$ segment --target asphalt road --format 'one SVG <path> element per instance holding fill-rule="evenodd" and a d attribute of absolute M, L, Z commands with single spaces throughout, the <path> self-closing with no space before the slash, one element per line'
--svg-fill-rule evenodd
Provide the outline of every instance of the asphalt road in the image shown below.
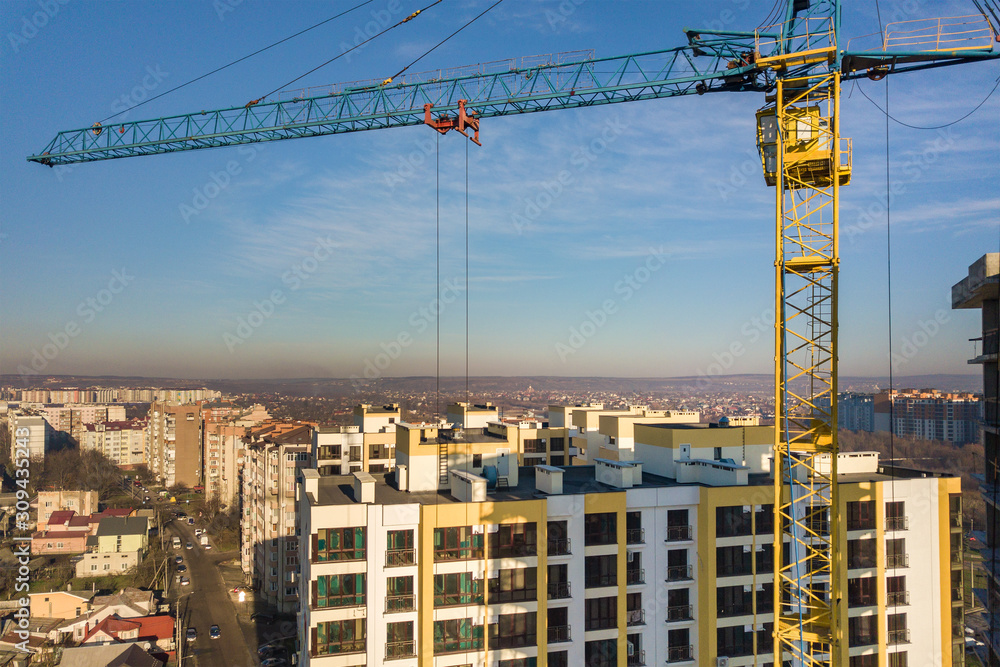
<path fill-rule="evenodd" d="M 249 647 L 238 624 L 234 607 L 216 564 L 218 558 L 216 550 L 204 550 L 194 535 L 194 526 L 187 525 L 184 519 L 171 521 L 167 530 L 167 538 L 178 535 L 182 542 L 181 549 L 170 549 L 172 573 L 176 573 L 176 567 L 172 563 L 172 556 L 181 555 L 188 569 L 183 575 L 192 580 L 188 586 L 181 586 L 176 580 L 176 575 L 171 581 L 171 598 L 178 599 L 178 610 L 182 625 L 181 635 L 185 638 L 187 628 L 194 627 L 199 635 L 193 643 L 184 640 L 182 667 L 232 667 L 257 665 L 256 647 Z M 214 623 L 220 627 L 221 635 L 220 639 L 210 639 L 209 629 Z M 195 546 L 191 549 L 186 549 L 185 544 L 190 541 Z"/>

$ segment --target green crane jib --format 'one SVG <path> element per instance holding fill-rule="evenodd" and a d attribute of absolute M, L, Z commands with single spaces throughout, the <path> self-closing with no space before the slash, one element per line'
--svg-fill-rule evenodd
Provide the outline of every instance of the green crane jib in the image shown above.
<path fill-rule="evenodd" d="M 837 489 L 837 321 L 839 254 L 839 188 L 851 181 L 850 143 L 840 137 L 839 105 L 841 81 L 999 58 L 997 17 L 991 14 L 888 25 L 883 33 L 842 44 L 839 0 L 788 0 L 779 23 L 750 32 L 686 30 L 687 45 L 672 49 L 608 58 L 569 54 L 495 63 L 390 80 L 332 86 L 324 90 L 298 93 L 230 108 L 60 132 L 43 151 L 27 160 L 50 166 L 402 126 L 426 124 L 443 133 L 455 128 L 478 144 L 480 121 L 492 117 L 715 92 L 751 92 L 763 95 L 764 104 L 757 114 L 757 135 L 766 185 L 775 186 L 776 417 L 774 449 L 774 625 L 769 641 L 754 631 L 755 655 L 774 653 L 774 664 L 840 665 L 848 662 L 848 645 L 844 640 L 846 571 L 842 564 L 846 538 L 839 517 L 844 510 Z M 698 656 L 700 664 L 709 664 L 710 656 Z"/>

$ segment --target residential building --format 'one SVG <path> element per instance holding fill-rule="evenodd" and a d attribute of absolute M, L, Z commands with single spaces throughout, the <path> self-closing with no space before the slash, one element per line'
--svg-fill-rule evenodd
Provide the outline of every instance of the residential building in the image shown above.
<path fill-rule="evenodd" d="M 989 631 L 982 636 L 987 646 L 987 665 L 1000 664 L 1000 560 L 1000 445 L 1000 411 L 998 407 L 1000 375 L 998 371 L 998 354 L 1000 350 L 1000 253 L 985 254 L 969 267 L 968 275 L 952 287 L 952 308 L 957 309 L 979 309 L 981 314 L 981 334 L 974 342 L 974 355 L 967 363 L 982 367 L 984 396 L 982 430 L 985 457 L 981 491 L 986 507 L 986 530 L 976 534 L 985 544 L 981 551 L 983 566 L 988 578 L 986 590 L 978 591 L 986 609 Z"/>
<path fill-rule="evenodd" d="M 95 667 L 103 665 L 118 667 L 164 667 L 166 661 L 153 656 L 136 643 L 119 644 L 89 645 L 68 648 L 64 649 L 60 663 L 60 667 Z"/>
<path fill-rule="evenodd" d="M 884 390 L 874 396 L 874 427 L 876 431 L 891 431 L 896 435 L 923 439 L 948 441 L 959 445 L 979 441 L 979 428 L 982 415 L 982 397 L 969 393 L 945 393 L 932 389 L 903 389 L 899 390 Z"/>
<path fill-rule="evenodd" d="M 247 432 L 246 427 L 226 422 L 206 422 L 203 427 L 204 449 L 204 485 L 207 498 L 218 497 L 224 505 L 230 505 L 239 499 L 239 476 L 244 460 L 244 438 Z"/>
<path fill-rule="evenodd" d="M 589 457 L 597 457 L 601 448 L 609 444 L 609 436 L 600 432 L 600 420 L 602 416 L 631 416 L 655 418 L 658 423 L 700 423 L 700 413 L 693 411 L 651 411 L 647 406 L 635 405 L 622 409 L 606 409 L 602 403 L 589 403 L 570 406 L 562 405 L 550 405 L 548 409 L 549 427 L 568 427 L 573 446 L 571 452 L 578 463 L 587 463 Z"/>
<path fill-rule="evenodd" d="M 312 466 L 313 425 L 300 423 L 271 423 L 252 430 L 245 444 L 246 455 L 242 473 L 241 520 L 241 566 L 246 579 L 258 592 L 258 599 L 283 611 L 296 611 L 298 604 L 298 578 L 299 568 L 298 531 L 299 525 L 295 502 L 297 477 L 300 469 Z"/>
<path fill-rule="evenodd" d="M 15 444 L 20 448 L 27 448 L 30 458 L 44 458 L 45 454 L 49 451 L 54 443 L 54 437 L 51 426 L 41 414 L 25 411 L 15 411 L 8 417 L 8 425 L 10 433 L 10 443 Z"/>
<path fill-rule="evenodd" d="M 148 540 L 149 522 L 147 517 L 106 517 L 101 519 L 96 533 L 90 542 L 94 552 L 102 554 L 113 553 L 138 552 L 143 555 L 148 549 Z"/>
<path fill-rule="evenodd" d="M 30 616 L 52 619 L 74 619 L 91 611 L 92 601 L 97 594 L 89 591 L 50 591 L 52 592 L 34 593 L 28 593 Z"/>
<path fill-rule="evenodd" d="M 107 617 L 95 626 L 82 641 L 82 645 L 113 645 L 135 643 L 149 645 L 148 652 L 165 658 L 175 650 L 174 632 L 175 628 L 175 618 L 168 615 L 157 615 L 124 619 L 113 616 Z"/>
<path fill-rule="evenodd" d="M 85 425 L 84 436 L 80 443 L 82 449 L 99 451 L 121 468 L 128 469 L 141 464 L 148 465 L 146 440 L 148 431 L 148 421 L 143 418 L 124 421 L 106 421 Z"/>
<path fill-rule="evenodd" d="M 846 430 L 871 432 L 875 430 L 874 395 L 870 394 L 851 392 L 838 393 L 838 427 Z"/>
<path fill-rule="evenodd" d="M 730 461 L 744 439 L 737 428 L 694 428 L 689 424 L 666 424 L 676 441 L 639 437 L 651 424 L 635 424 L 635 460 L 594 459 L 593 465 L 516 467 L 507 448 L 486 442 L 468 442 L 440 425 L 399 424 L 396 466 L 393 477 L 384 482 L 362 471 L 349 476 L 320 476 L 317 470 L 303 470 L 299 497 L 302 564 L 298 625 L 300 666 L 381 664 L 454 666 L 472 664 L 625 666 L 770 664 L 773 618 L 773 482 L 768 471 Z M 963 648 L 961 605 L 953 607 L 953 591 L 961 591 L 961 532 L 953 527 L 961 511 L 960 478 L 885 467 L 874 452 L 841 456 L 839 515 L 845 518 L 843 588 L 848 598 L 839 610 L 846 637 L 834 662 L 845 666 L 927 664 L 954 665 Z M 674 459 L 675 451 L 646 458 L 657 447 L 696 454 L 722 448 L 723 457 Z M 746 461 L 767 463 L 749 448 Z M 482 455 L 482 469 L 472 466 L 475 455 Z M 448 480 L 439 478 L 441 456 Z"/>
<path fill-rule="evenodd" d="M 181 484 L 191 487 L 202 485 L 203 457 L 201 428 L 202 424 L 198 405 L 188 404 L 179 405 L 168 401 L 156 401 L 150 406 L 147 442 L 150 449 L 148 458 L 150 470 L 164 486 L 171 487 L 177 484 Z"/>
<path fill-rule="evenodd" d="M 98 511 L 98 493 L 94 491 L 68 490 L 70 491 L 60 490 L 56 491 L 40 491 L 37 496 L 38 512 L 38 523 L 48 523 L 53 512 L 62 511 L 71 511 L 79 515 L 89 515 Z"/>
<path fill-rule="evenodd" d="M 315 466 L 322 475 L 339 475 L 359 471 L 382 474 L 391 470 L 395 463 L 395 437 L 396 426 L 400 421 L 400 409 L 398 404 L 390 404 L 378 407 L 360 403 L 353 411 L 353 426 L 320 427 L 315 430 L 312 455 L 317 462 Z"/>
<path fill-rule="evenodd" d="M 31 544 L 31 553 L 37 555 L 68 554 L 84 553 L 87 549 L 87 541 L 91 536 L 89 531 L 49 531 L 43 530 L 32 533 Z"/>

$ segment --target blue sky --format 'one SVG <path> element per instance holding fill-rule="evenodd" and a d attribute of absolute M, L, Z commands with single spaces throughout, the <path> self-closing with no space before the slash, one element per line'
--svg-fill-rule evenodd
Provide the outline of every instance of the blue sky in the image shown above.
<path fill-rule="evenodd" d="M 35 364 L 46 373 L 117 374 L 213 378 L 321 376 L 384 375 L 434 374 L 435 322 L 427 311 L 435 296 L 435 133 L 416 127 L 87 164 L 57 171 L 26 162 L 61 130 L 82 127 L 331 16 L 356 2 L 102 2 L 35 0 L 0 5 L 0 86 L 5 124 L 0 137 L 0 234 L 0 373 Z M 469 150 L 471 374 L 666 376 L 772 371 L 773 190 L 764 186 L 754 144 L 754 114 L 763 96 L 720 94 L 484 120 L 481 147 Z M 979 313 L 950 310 L 950 290 L 976 258 L 1000 245 L 1000 92 L 968 119 L 943 131 L 921 131 L 890 125 L 890 170 L 899 194 L 893 198 L 893 346 L 914 352 L 897 360 L 896 374 L 966 373 Z M 755 28 L 773 3 L 721 0 L 702 3 L 508 0 L 412 68 L 415 72 L 521 56 L 590 49 L 604 57 L 681 45 L 683 27 Z M 842 195 L 841 373 L 851 375 L 886 375 L 887 353 L 884 117 L 848 83 L 842 106 L 842 132 L 854 141 L 854 180 Z M 370 26 L 398 20 L 423 3 L 378 1 L 275 49 L 128 113 L 136 119 L 244 104 L 339 53 Z M 457 286 L 440 319 L 443 374 L 463 374 L 465 359 L 465 143 L 455 133 L 441 138 L 441 277 Z M 487 6 L 486 0 L 447 0 L 409 23 L 299 82 L 305 86 L 387 77 Z M 913 125 L 937 126 L 958 119 L 983 100 L 1000 74 L 998 62 L 890 77 L 890 104 L 896 117 Z M 884 20 L 970 13 L 972 2 L 881 2 Z M 877 32 L 874 3 L 845 3 L 845 35 Z M 59 9 L 36 30 L 24 27 L 48 4 Z M 886 83 L 857 84 L 881 103 Z M 726 357 L 734 342 L 746 352 Z"/>

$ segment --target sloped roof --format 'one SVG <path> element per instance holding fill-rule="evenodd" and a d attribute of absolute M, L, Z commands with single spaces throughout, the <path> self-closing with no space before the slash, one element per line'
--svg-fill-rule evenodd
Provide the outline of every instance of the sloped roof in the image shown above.
<path fill-rule="evenodd" d="M 112 644 L 101 646 L 87 646 L 68 648 L 64 650 L 60 667 L 163 667 L 163 662 L 153 657 L 139 646 L 134 644 Z"/>
<path fill-rule="evenodd" d="M 109 516 L 101 519 L 97 533 L 98 537 L 102 536 L 121 535 L 145 535 L 148 531 L 148 520 L 144 517 L 123 517 Z"/>
<path fill-rule="evenodd" d="M 69 510 L 58 510 L 53 512 L 52 512 L 48 520 L 48 524 L 55 525 L 67 525 L 75 516 L 75 511 Z"/>
<path fill-rule="evenodd" d="M 120 633 L 138 629 L 140 626 L 136 621 L 127 619 L 121 619 L 115 614 L 104 619 L 88 632 L 83 641 L 85 643 L 94 636 L 101 633 L 107 634 L 117 640 Z"/>

